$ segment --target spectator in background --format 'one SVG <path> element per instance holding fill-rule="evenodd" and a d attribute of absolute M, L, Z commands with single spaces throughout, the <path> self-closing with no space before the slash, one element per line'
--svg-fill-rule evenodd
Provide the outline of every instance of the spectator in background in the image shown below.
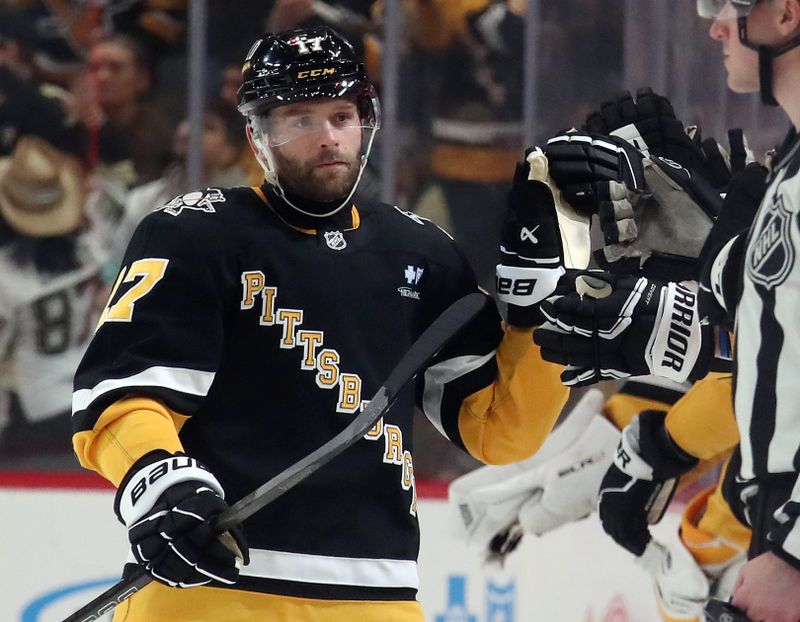
<path fill-rule="evenodd" d="M 80 116 L 90 128 L 96 128 L 98 132 L 103 128 L 110 127 L 116 130 L 127 145 L 139 181 L 150 181 L 158 178 L 171 159 L 170 137 L 172 133 L 168 122 L 162 113 L 146 101 L 152 86 L 150 59 L 144 46 L 135 39 L 126 35 L 113 35 L 100 40 L 92 46 L 89 52 L 86 72 L 77 82 L 73 90 Z"/>
<path fill-rule="evenodd" d="M 422 0 L 405 4 L 411 12 L 408 21 L 413 46 L 430 60 L 424 66 L 429 114 L 431 145 L 431 176 L 413 211 L 432 219 L 452 233 L 465 250 L 482 286 L 493 290 L 497 244 L 509 186 L 509 175 L 520 155 L 522 139 L 522 60 L 524 20 L 504 2 L 456 0 Z"/>
<path fill-rule="evenodd" d="M 36 135 L 56 147 L 79 157 L 87 166 L 91 163 L 118 164 L 127 160 L 128 154 L 123 139 L 112 126 L 101 127 L 93 136 L 97 153 L 90 157 L 91 134 L 79 108 L 80 100 L 73 99 L 69 92 L 59 86 L 43 80 L 33 60 L 36 53 L 36 38 L 33 25 L 22 12 L 0 9 L 0 155 L 9 155 L 22 135 Z"/>
<path fill-rule="evenodd" d="M 212 187 L 248 185 L 248 171 L 242 155 L 245 148 L 251 153 L 246 138 L 243 119 L 238 110 L 222 99 L 216 99 L 207 105 L 204 114 L 203 152 L 203 185 Z M 118 239 L 120 253 L 124 250 L 133 231 L 142 218 L 171 199 L 190 190 L 186 174 L 186 162 L 188 155 L 189 124 L 185 119 L 179 125 L 174 135 L 172 147 L 175 160 L 158 179 L 135 188 L 129 193 L 126 202 L 124 219 L 114 234 Z"/>
<path fill-rule="evenodd" d="M 25 468 L 37 460 L 51 460 L 49 466 L 75 465 L 69 441 L 72 377 L 95 326 L 106 293 L 99 278 L 103 260 L 85 218 L 87 178 L 78 160 L 59 151 L 37 137 L 25 136 L 18 140 L 12 154 L 0 160 L 0 410 L 0 422 L 6 422 L 0 434 L 0 468 Z"/>

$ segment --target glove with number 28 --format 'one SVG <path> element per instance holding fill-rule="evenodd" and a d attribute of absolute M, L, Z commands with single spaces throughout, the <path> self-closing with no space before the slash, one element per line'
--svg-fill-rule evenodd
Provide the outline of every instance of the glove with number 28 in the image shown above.
<path fill-rule="evenodd" d="M 518 163 L 508 201 L 508 210 L 501 232 L 500 261 L 496 270 L 496 286 L 499 299 L 508 305 L 507 320 L 509 324 L 522 327 L 538 325 L 542 322 L 538 304 L 554 292 L 561 276 L 565 274 L 562 243 L 557 216 L 555 191 L 548 181 L 548 161 L 539 148 L 528 151 L 525 162 Z"/>

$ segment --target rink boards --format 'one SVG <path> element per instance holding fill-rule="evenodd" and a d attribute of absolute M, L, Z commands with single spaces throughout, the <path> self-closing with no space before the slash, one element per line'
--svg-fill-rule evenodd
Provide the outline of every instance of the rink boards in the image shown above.
<path fill-rule="evenodd" d="M 422 536 L 420 560 L 420 598 L 430 622 L 658 622 L 649 579 L 633 562 L 631 556 L 613 544 L 600 527 L 595 515 L 539 538 L 527 537 L 502 569 L 482 567 L 477 555 L 452 535 L 453 525 L 441 486 L 420 484 L 419 512 Z M 0 619 L 4 622 L 57 622 L 117 580 L 126 552 L 125 532 L 112 513 L 113 491 L 94 488 L 78 478 L 38 477 L 30 480 L 0 475 L 0 577 Z M 679 516 L 669 513 L 657 532 L 663 537 L 672 537 Z"/>

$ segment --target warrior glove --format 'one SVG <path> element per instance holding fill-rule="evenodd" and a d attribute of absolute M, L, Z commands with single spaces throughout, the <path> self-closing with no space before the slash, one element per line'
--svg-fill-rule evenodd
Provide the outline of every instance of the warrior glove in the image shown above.
<path fill-rule="evenodd" d="M 684 451 L 673 442 L 664 426 L 665 411 L 649 410 L 637 415 L 622 432 L 614 459 L 601 483 L 598 510 L 603 529 L 619 544 L 637 556 L 641 556 L 651 539 L 648 526 L 659 521 L 663 515 L 675 490 L 679 477 L 693 468 L 699 461 Z"/>
<path fill-rule="evenodd" d="M 539 303 L 554 292 L 561 276 L 565 274 L 563 245 L 558 220 L 556 204 L 558 198 L 548 180 L 548 163 L 541 151 L 537 148 L 527 152 L 525 162 L 518 163 L 508 200 L 508 210 L 501 230 L 500 261 L 496 269 L 496 286 L 498 298 L 508 305 L 507 320 L 509 324 L 517 326 L 532 326 L 540 324 L 542 320 L 539 310 Z M 585 234 L 588 241 L 588 222 Z"/>
<path fill-rule="evenodd" d="M 154 579 L 173 587 L 188 588 L 207 584 L 213 581 L 229 584 L 237 582 L 241 565 L 249 562 L 248 547 L 240 527 L 234 527 L 221 535 L 212 526 L 212 520 L 227 509 L 222 488 L 216 478 L 199 462 L 185 455 L 172 455 L 162 451 L 155 451 L 144 456 L 132 466 L 120 486 L 115 499 L 115 510 L 120 521 L 127 526 L 133 555 Z"/>
<path fill-rule="evenodd" d="M 709 366 L 713 348 L 713 336 L 709 327 L 700 324 L 698 316 L 695 292 L 683 283 L 662 284 L 643 277 L 617 275 L 604 272 L 585 272 L 577 275 L 573 290 L 568 294 L 552 297 L 542 303 L 541 310 L 547 322 L 534 332 L 534 341 L 539 345 L 544 359 L 566 366 L 561 375 L 562 382 L 569 386 L 583 386 L 604 380 L 652 374 L 680 382 L 704 376 Z"/>

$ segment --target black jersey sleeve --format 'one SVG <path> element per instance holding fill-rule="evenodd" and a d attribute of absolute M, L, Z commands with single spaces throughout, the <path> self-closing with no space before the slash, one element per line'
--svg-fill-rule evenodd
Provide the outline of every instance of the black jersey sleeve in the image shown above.
<path fill-rule="evenodd" d="M 158 399 L 170 409 L 189 416 L 195 413 L 210 389 L 221 356 L 225 324 L 224 302 L 230 278 L 226 276 L 224 243 L 215 232 L 214 214 L 196 212 L 173 215 L 159 210 L 147 217 L 136 230 L 125 255 L 108 304 L 75 376 L 73 400 L 73 427 L 75 432 L 91 429 L 105 408 L 123 396 L 140 396 Z"/>
<path fill-rule="evenodd" d="M 539 447 L 551 430 L 566 400 L 567 390 L 558 379 L 562 367 L 543 361 L 532 339 L 531 329 L 503 329 L 500 315 L 495 304 L 490 304 L 437 355 L 421 376 L 420 407 L 432 424 L 449 440 L 483 462 L 492 463 L 514 462 L 528 457 Z M 474 274 L 465 256 L 452 240 L 448 240 L 450 262 L 442 261 L 437 269 L 442 271 L 436 280 L 442 309 L 459 297 L 479 290 Z"/>

